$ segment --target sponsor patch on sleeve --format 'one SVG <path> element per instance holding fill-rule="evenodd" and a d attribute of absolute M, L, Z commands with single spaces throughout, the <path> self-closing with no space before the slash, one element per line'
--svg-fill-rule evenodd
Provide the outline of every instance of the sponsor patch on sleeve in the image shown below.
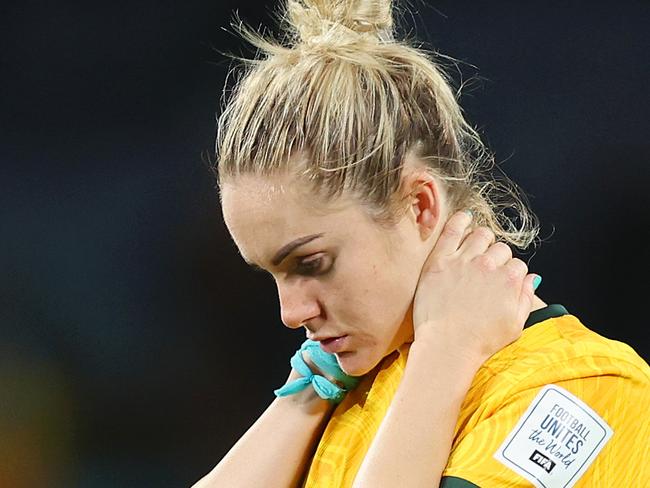
<path fill-rule="evenodd" d="M 494 455 L 496 459 L 531 482 L 536 488 L 570 488 L 578 481 L 613 434 L 609 425 L 585 403 L 568 391 L 555 385 L 548 385 L 543 387 Z"/>

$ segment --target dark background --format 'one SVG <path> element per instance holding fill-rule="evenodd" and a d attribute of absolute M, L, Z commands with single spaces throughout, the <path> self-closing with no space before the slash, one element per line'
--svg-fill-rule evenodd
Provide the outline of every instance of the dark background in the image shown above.
<path fill-rule="evenodd" d="M 224 30 L 234 7 L 251 25 L 270 24 L 271 4 L 190 0 L 183 1 L 43 2 L 25 0 L 0 6 L 0 456 L 0 487 L 187 487 L 211 468 L 273 398 L 272 391 L 286 379 L 289 357 L 305 336 L 282 327 L 273 283 L 241 263 L 222 221 L 210 168 L 221 91 L 229 64 L 215 49 L 250 55 L 237 38 Z M 417 2 L 405 20 L 425 43 L 466 63 L 455 76 L 456 82 L 478 76 L 460 99 L 470 120 L 481 130 L 506 172 L 522 185 L 541 221 L 545 243 L 530 260 L 530 269 L 545 277 L 538 294 L 548 303 L 562 303 L 598 333 L 630 343 L 647 361 L 650 350 L 646 337 L 648 193 L 650 151 L 648 113 L 650 5 L 646 1 L 600 2 Z"/>

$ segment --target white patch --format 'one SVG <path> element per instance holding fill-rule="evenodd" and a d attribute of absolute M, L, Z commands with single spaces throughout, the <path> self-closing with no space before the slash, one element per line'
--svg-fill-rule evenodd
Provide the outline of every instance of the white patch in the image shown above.
<path fill-rule="evenodd" d="M 586 404 L 566 390 L 555 385 L 546 385 L 538 394 L 494 455 L 496 459 L 531 482 L 536 488 L 570 488 L 578 481 L 613 434 L 612 430 L 606 422 Z"/>

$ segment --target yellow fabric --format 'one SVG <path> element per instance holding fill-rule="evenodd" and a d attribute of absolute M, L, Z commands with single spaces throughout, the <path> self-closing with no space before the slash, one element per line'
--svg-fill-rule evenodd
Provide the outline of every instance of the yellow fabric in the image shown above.
<path fill-rule="evenodd" d="M 531 483 L 492 457 L 541 388 L 548 384 L 558 385 L 581 399 L 608 423 L 615 433 L 575 486 L 580 487 L 650 487 L 650 472 L 647 461 L 650 457 L 650 426 L 648 415 L 650 408 L 650 368 L 628 345 L 599 336 L 585 327 L 571 314 L 542 321 L 524 330 L 521 338 L 495 355 L 478 371 L 461 409 L 449 462 L 443 475 L 458 477 L 482 487 L 531 487 Z M 409 343 L 383 360 L 373 374 L 366 376 L 335 410 L 320 440 L 303 484 L 307 488 L 341 488 L 350 487 L 395 393 L 401 379 L 408 354 Z"/>
<path fill-rule="evenodd" d="M 387 356 L 373 372 L 365 376 L 354 390 L 349 392 L 333 413 L 324 431 L 311 464 L 304 486 L 308 488 L 348 487 L 352 485 L 355 476 L 374 437 L 396 391 L 403 374 L 410 344 L 405 344 L 398 350 Z"/>

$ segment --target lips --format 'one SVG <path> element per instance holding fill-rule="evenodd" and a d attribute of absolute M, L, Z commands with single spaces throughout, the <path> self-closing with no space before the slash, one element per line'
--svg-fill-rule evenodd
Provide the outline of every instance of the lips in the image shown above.
<path fill-rule="evenodd" d="M 333 354 L 343 351 L 346 345 L 348 337 L 347 334 L 343 336 L 323 339 L 319 340 L 321 349 L 326 352 Z"/>

